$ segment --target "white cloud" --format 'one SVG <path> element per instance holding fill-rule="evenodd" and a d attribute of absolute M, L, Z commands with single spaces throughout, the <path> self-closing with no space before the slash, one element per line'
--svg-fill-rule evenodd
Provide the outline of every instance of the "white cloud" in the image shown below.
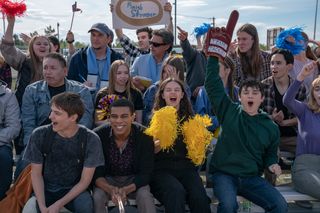
<path fill-rule="evenodd" d="M 179 7 L 189 7 L 204 6 L 208 5 L 208 2 L 204 0 L 182 0 L 177 3 Z"/>
<path fill-rule="evenodd" d="M 277 8 L 270 6 L 251 5 L 247 5 L 245 6 L 240 6 L 236 8 L 239 10 L 272 10 Z"/>

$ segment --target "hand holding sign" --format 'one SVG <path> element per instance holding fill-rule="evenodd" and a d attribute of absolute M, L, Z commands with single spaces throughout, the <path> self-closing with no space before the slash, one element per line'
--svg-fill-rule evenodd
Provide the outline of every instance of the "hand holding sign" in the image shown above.
<path fill-rule="evenodd" d="M 230 15 L 226 28 L 222 27 L 223 28 L 214 27 L 216 28 L 211 28 L 208 33 L 207 36 L 205 44 L 205 49 L 206 55 L 211 56 L 215 56 L 219 58 L 220 60 L 224 60 L 225 57 L 227 53 L 231 40 L 234 29 L 238 19 L 239 15 L 238 11 L 234 10 Z"/>

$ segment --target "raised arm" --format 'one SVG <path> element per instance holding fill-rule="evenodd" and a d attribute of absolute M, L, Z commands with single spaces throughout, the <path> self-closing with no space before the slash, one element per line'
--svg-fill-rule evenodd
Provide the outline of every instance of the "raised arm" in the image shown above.
<path fill-rule="evenodd" d="M 176 28 L 179 30 L 178 37 L 179 41 L 180 39 L 180 44 L 183 51 L 182 53 L 184 60 L 186 60 L 187 63 L 189 63 L 193 60 L 197 53 L 197 50 L 191 46 L 191 45 L 188 39 L 188 32 L 185 31 L 179 27 Z"/>
<path fill-rule="evenodd" d="M 8 25 L 5 33 L 0 45 L 1 52 L 6 62 L 7 63 L 13 68 L 18 71 L 20 71 L 22 64 L 25 60 L 26 58 L 26 54 L 25 54 L 14 46 L 13 32 L 15 21 L 15 17 L 9 16 L 7 16 Z"/>
<path fill-rule="evenodd" d="M 166 2 L 166 4 L 164 6 L 164 11 L 168 12 L 170 16 L 170 20 L 168 24 L 166 25 L 166 29 L 172 33 L 173 33 L 173 24 L 172 19 L 173 21 L 172 14 L 172 6 L 170 2 Z"/>
<path fill-rule="evenodd" d="M 297 116 L 299 117 L 304 112 L 306 105 L 302 102 L 295 99 L 295 97 L 297 93 L 305 78 L 313 73 L 315 69 L 314 70 L 315 66 L 317 66 L 315 61 L 313 61 L 309 63 L 305 65 L 304 65 L 301 71 L 298 75 L 297 78 L 289 87 L 283 98 L 283 102 L 286 107 Z"/>

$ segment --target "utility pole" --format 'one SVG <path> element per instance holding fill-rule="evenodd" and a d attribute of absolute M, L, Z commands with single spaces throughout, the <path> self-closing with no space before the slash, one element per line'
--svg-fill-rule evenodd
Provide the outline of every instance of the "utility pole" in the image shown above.
<path fill-rule="evenodd" d="M 316 0 L 316 7 L 315 14 L 314 29 L 314 33 L 313 38 L 315 41 L 316 37 L 316 33 L 317 19 L 318 4 L 318 0 Z"/>
<path fill-rule="evenodd" d="M 57 37 L 60 42 L 59 28 L 60 25 L 58 21 L 57 24 Z"/>
<path fill-rule="evenodd" d="M 174 25 L 175 26 L 174 29 L 174 44 L 177 45 L 176 42 L 176 36 L 177 32 L 176 34 L 177 30 L 177 0 L 175 0 L 174 4 L 175 10 Z"/>

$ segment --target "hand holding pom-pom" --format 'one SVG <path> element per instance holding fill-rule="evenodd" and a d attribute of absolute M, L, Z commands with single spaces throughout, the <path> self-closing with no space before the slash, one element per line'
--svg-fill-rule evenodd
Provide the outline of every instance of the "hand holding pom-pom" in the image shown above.
<path fill-rule="evenodd" d="M 223 28 L 214 27 L 216 28 L 211 28 L 208 33 L 207 36 L 205 44 L 205 51 L 207 56 L 213 56 L 217 57 L 221 60 L 225 60 L 224 59 L 227 53 L 231 40 L 234 29 L 238 19 L 239 15 L 238 11 L 234 10 L 230 15 L 226 28 L 222 27 Z"/>
<path fill-rule="evenodd" d="M 23 2 L 25 1 L 16 2 L 12 2 L 8 0 L 4 0 L 0 1 L 0 8 L 2 12 L 8 16 L 12 16 L 12 17 L 16 16 L 20 16 L 24 15 L 25 12 L 27 8 L 25 3 Z"/>

